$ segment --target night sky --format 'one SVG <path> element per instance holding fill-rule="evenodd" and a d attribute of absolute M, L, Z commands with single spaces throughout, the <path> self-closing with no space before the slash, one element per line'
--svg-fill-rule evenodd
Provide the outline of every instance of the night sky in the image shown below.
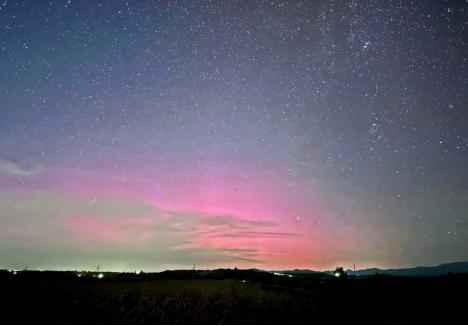
<path fill-rule="evenodd" d="M 74 269 L 129 270 L 160 270 L 174 268 L 257 267 L 326 269 L 336 267 L 400 267 L 468 260 L 468 2 L 460 0 L 380 1 L 169 1 L 24 1 L 0 0 L 0 268 Z"/>

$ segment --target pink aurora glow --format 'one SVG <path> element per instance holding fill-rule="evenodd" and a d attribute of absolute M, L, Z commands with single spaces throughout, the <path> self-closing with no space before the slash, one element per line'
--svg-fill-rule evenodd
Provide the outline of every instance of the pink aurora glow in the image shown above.
<path fill-rule="evenodd" d="M 299 268 L 328 266 L 341 257 L 345 251 L 357 245 L 349 240 L 345 248 L 336 244 L 330 234 L 337 234 L 335 225 L 323 223 L 331 213 L 324 204 L 318 185 L 286 175 L 278 166 L 252 170 L 243 165 L 223 166 L 222 172 L 216 172 L 208 166 L 200 166 L 189 169 L 179 167 L 178 174 L 168 170 L 154 172 L 148 169 L 140 169 L 134 176 L 126 173 L 130 168 L 109 172 L 95 167 L 87 174 L 71 169 L 48 170 L 48 178 L 29 180 L 38 190 L 58 192 L 74 197 L 88 199 L 88 205 L 98 205 L 101 200 L 111 198 L 116 201 L 132 201 L 153 207 L 153 212 L 142 215 L 125 212 L 116 216 L 104 218 L 92 212 L 69 215 L 64 223 L 77 242 L 90 242 L 143 249 L 147 243 L 157 243 L 162 233 L 187 240 L 182 243 L 173 242 L 170 250 L 203 249 L 226 251 L 240 259 L 234 265 L 246 267 L 262 266 L 288 268 Z M 181 214 L 186 217 L 182 220 L 173 217 Z M 56 180 L 52 183 L 45 183 L 40 180 Z"/>

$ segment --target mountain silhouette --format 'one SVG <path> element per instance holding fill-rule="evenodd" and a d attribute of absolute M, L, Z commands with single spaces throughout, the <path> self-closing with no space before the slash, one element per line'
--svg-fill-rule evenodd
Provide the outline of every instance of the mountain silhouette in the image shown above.
<path fill-rule="evenodd" d="M 468 272 L 468 262 L 454 262 L 450 263 L 446 263 L 435 266 L 419 266 L 410 268 L 392 269 L 371 268 L 354 271 L 350 269 L 346 270 L 348 275 L 358 275 L 363 276 L 368 275 L 383 274 L 397 276 L 435 276 L 444 275 L 450 273 L 463 273 Z M 305 269 L 300 270 L 296 269 L 294 270 L 286 270 L 281 272 L 299 276 L 300 274 L 305 275 L 303 274 L 323 273 L 332 274 L 334 271 L 327 271 L 323 272 Z"/>
<path fill-rule="evenodd" d="M 451 273 L 463 273 L 468 272 L 468 262 L 452 262 L 430 267 L 424 266 L 420 266 L 411 268 L 393 269 L 381 269 L 375 268 L 359 270 L 355 272 L 351 270 L 347 271 L 349 275 L 365 275 L 384 274 L 398 276 L 437 276 L 446 274 Z"/>

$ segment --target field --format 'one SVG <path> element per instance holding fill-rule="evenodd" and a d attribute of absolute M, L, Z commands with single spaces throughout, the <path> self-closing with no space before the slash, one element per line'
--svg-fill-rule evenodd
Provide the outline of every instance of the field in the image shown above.
<path fill-rule="evenodd" d="M 107 274 L 100 280 L 92 274 L 78 276 L 74 273 L 58 272 L 20 272 L 15 275 L 9 272 L 0 272 L 0 323 L 163 323 L 253 324 L 279 323 L 467 323 L 466 298 L 468 291 L 468 274 L 456 274 L 437 277 L 390 277 L 381 275 L 363 278 L 338 279 L 322 275 L 309 275 L 291 278 L 258 272 L 225 270 L 217 273 L 203 272 L 181 272 L 137 275 L 133 274 Z"/>

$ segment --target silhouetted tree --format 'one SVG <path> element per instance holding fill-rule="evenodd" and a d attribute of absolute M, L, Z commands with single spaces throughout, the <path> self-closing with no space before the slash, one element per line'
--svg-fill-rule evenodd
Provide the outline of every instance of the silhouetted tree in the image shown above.
<path fill-rule="evenodd" d="M 348 276 L 346 272 L 343 267 L 337 267 L 334 272 L 333 275 L 338 278 L 341 279 L 347 279 L 347 275 Z"/>

